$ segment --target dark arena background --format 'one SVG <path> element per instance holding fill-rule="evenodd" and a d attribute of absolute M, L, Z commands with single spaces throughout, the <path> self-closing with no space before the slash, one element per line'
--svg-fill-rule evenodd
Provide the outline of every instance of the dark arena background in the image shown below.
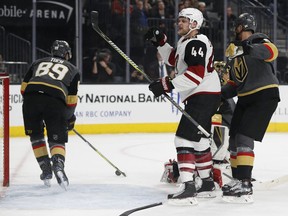
<path fill-rule="evenodd" d="M 147 25 L 142 27 L 134 17 L 133 11 L 138 7 L 135 0 L 60 0 L 56 1 L 36 0 L 1 0 L 0 11 L 0 57 L 1 68 L 10 74 L 12 83 L 20 83 L 22 77 L 29 64 L 35 59 L 49 55 L 51 43 L 56 39 L 62 39 L 69 42 L 73 51 L 73 57 L 72 61 L 82 71 L 81 83 L 97 83 L 91 72 L 94 55 L 100 56 L 107 51 L 112 53 L 112 61 L 116 68 L 112 79 L 106 82 L 113 83 L 128 83 L 135 82 L 130 75 L 134 69 L 94 31 L 91 26 L 90 11 L 99 11 L 99 27 L 110 39 L 134 61 L 143 68 L 145 72 L 149 73 L 148 65 L 156 59 L 156 49 L 148 42 L 144 41 L 143 36 L 148 27 L 159 26 L 166 34 L 170 45 L 174 45 L 178 38 L 175 27 L 175 23 L 179 9 L 186 7 L 199 7 L 204 2 L 204 15 L 205 21 L 201 31 L 206 34 L 214 46 L 215 61 L 225 60 L 224 53 L 226 46 L 233 38 L 233 15 L 237 16 L 245 11 L 255 15 L 257 22 L 257 31 L 265 33 L 272 39 L 279 49 L 279 56 L 275 64 L 280 84 L 287 84 L 288 80 L 287 59 L 287 45 L 288 30 L 287 17 L 288 5 L 287 1 L 281 0 L 276 1 L 270 0 L 205 0 L 201 1 L 189 0 L 164 0 L 159 3 L 155 0 L 144 1 L 144 9 Z M 158 11 L 159 7 L 164 7 L 165 14 L 160 15 Z M 232 15 L 225 16 L 228 9 Z M 146 82 L 140 80 L 136 82 Z"/>

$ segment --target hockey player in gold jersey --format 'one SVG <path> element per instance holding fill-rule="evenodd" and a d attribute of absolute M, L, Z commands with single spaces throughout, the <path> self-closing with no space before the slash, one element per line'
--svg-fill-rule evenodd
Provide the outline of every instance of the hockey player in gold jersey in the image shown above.
<path fill-rule="evenodd" d="M 70 45 L 65 41 L 55 40 L 51 48 L 52 57 L 48 57 L 37 60 L 31 65 L 24 77 L 21 87 L 21 93 L 23 96 L 23 113 L 25 132 L 30 138 L 34 154 L 42 171 L 39 179 L 43 180 L 45 185 L 50 186 L 50 181 L 52 178 L 52 172 L 54 171 L 55 176 L 60 186 L 67 188 L 69 182 L 64 170 L 65 156 L 65 144 L 68 140 L 68 131 L 73 129 L 76 118 L 74 113 L 77 103 L 77 99 L 78 86 L 80 79 L 80 75 L 78 69 L 68 61 L 72 56 Z M 46 128 L 49 147 L 49 151 L 47 148 L 44 133 L 44 128 Z"/>
<path fill-rule="evenodd" d="M 256 22 L 254 16 L 248 13 L 244 13 L 239 16 L 235 22 L 235 26 L 236 40 L 227 47 L 226 55 L 230 61 L 229 65 L 230 67 L 229 73 L 230 79 L 222 88 L 222 96 L 227 99 L 238 95 L 238 98 L 232 119 L 230 130 L 229 146 L 230 152 L 230 160 L 234 179 L 230 182 L 222 187 L 224 201 L 233 202 L 249 203 L 253 202 L 253 192 L 251 180 L 254 163 L 254 141 L 262 141 L 267 127 L 280 99 L 278 87 L 278 82 L 272 62 L 277 58 L 278 54 L 277 48 L 268 37 L 267 35 L 260 33 L 256 33 Z"/>

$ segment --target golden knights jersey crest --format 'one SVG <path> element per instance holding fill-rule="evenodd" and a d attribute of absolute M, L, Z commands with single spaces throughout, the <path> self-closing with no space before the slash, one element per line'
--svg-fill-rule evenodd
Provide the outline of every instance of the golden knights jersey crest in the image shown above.
<path fill-rule="evenodd" d="M 243 82 L 247 76 L 248 72 L 248 70 L 246 62 L 244 57 L 243 56 L 239 58 L 236 58 L 233 65 L 234 72 L 235 74 L 235 78 L 236 78 L 238 82 Z"/>

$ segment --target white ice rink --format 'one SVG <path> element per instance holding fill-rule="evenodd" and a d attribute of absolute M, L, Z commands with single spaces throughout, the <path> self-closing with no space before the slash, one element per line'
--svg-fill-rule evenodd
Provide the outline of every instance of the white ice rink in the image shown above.
<path fill-rule="evenodd" d="M 70 182 L 68 190 L 64 191 L 58 185 L 54 177 L 52 187 L 48 188 L 44 186 L 39 178 L 40 170 L 34 157 L 28 137 L 22 138 L 11 138 L 10 163 L 11 178 L 10 187 L 6 190 L 0 189 L 0 216 L 106 216 L 117 216 L 129 209 L 157 202 L 165 201 L 167 194 L 179 190 L 175 185 L 170 185 L 160 182 L 160 178 L 163 172 L 163 163 L 175 157 L 174 141 L 174 133 L 160 133 L 158 134 L 123 134 L 83 135 L 89 142 L 121 170 L 126 173 L 127 177 L 114 175 L 115 169 L 109 164 L 81 139 L 76 135 L 70 135 L 66 150 L 66 173 Z M 141 216 L 186 216 L 190 215 L 207 216 L 215 215 L 228 216 L 254 216 L 258 215 L 265 216 L 271 215 L 284 216 L 288 215 L 288 182 L 267 190 L 254 190 L 254 204 L 229 204 L 222 201 L 220 195 L 213 199 L 198 199 L 200 205 L 188 207 L 179 207 L 164 205 L 136 212 L 130 215 Z M 255 143 L 255 164 L 253 177 L 262 181 L 274 179 L 288 174 L 288 133 L 267 133 L 262 143 Z"/>

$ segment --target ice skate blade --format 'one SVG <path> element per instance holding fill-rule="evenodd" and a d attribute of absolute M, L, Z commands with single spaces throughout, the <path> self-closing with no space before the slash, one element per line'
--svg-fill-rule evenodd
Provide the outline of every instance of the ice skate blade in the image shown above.
<path fill-rule="evenodd" d="M 188 197 L 190 198 L 178 199 L 168 199 L 167 203 L 171 205 L 184 206 L 191 206 L 198 205 L 198 202 L 196 198 L 194 197 Z"/>
<path fill-rule="evenodd" d="M 216 192 L 214 191 L 204 191 L 206 192 L 201 192 L 197 193 L 197 196 L 195 197 L 200 198 L 216 198 Z"/>
<path fill-rule="evenodd" d="M 243 195 L 239 197 L 233 196 L 222 196 L 222 200 L 225 202 L 231 203 L 242 204 L 249 204 L 254 202 L 253 197 L 252 195 Z"/>
<path fill-rule="evenodd" d="M 59 185 L 66 191 L 67 191 L 68 185 L 69 185 L 67 181 L 63 181 L 65 182 L 61 182 Z"/>
<path fill-rule="evenodd" d="M 50 187 L 51 187 L 51 179 L 44 179 L 43 182 L 45 186 Z"/>
<path fill-rule="evenodd" d="M 57 176 L 57 180 L 59 185 L 66 191 L 68 187 L 69 183 L 67 177 L 66 178 L 62 171 L 58 171 L 56 174 Z"/>

